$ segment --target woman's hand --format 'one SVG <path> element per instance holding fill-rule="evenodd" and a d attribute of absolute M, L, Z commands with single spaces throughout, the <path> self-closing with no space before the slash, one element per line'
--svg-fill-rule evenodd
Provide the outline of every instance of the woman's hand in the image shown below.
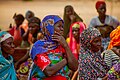
<path fill-rule="evenodd" d="M 64 48 L 68 46 L 68 45 L 65 39 L 60 33 L 56 32 L 54 33 L 56 34 L 52 35 L 52 40 L 56 41 L 61 44 Z"/>

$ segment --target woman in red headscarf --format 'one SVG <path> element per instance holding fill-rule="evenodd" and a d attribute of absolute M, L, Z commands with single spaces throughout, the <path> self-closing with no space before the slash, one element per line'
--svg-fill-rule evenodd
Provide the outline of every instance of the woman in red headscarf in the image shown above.
<path fill-rule="evenodd" d="M 104 48 L 104 50 L 106 50 L 108 46 L 110 40 L 109 35 L 113 29 L 114 29 L 119 25 L 119 21 L 115 18 L 111 16 L 106 14 L 106 5 L 105 1 L 101 0 L 100 0 L 98 1 L 97 1 L 95 6 L 98 13 L 98 16 L 95 16 L 95 17 L 91 19 L 89 26 L 89 27 L 93 27 L 97 28 L 100 32 L 102 36 L 102 45 Z"/>

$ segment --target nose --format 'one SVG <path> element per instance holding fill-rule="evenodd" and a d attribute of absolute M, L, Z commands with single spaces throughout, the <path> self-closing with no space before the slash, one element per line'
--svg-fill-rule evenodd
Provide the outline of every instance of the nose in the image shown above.
<path fill-rule="evenodd" d="M 61 27 L 60 30 L 63 31 L 63 27 Z"/>

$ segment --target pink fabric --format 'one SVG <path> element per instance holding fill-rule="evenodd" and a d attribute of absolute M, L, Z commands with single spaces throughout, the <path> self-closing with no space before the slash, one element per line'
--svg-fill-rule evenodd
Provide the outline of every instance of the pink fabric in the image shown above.
<path fill-rule="evenodd" d="M 78 52 L 77 43 L 74 37 L 73 36 L 72 32 L 72 28 L 74 24 L 79 24 L 80 26 L 80 35 L 82 32 L 86 27 L 84 23 L 82 22 L 76 22 L 72 24 L 71 23 L 70 30 L 69 34 L 70 42 L 68 43 L 71 50 L 75 57 L 78 59 L 78 55 L 79 53 Z"/>

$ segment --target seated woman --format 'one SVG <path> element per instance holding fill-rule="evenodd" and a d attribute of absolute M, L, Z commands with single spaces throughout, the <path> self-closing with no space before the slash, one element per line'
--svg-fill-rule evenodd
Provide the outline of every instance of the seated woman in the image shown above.
<path fill-rule="evenodd" d="M 111 38 L 109 45 L 108 44 L 108 49 L 103 52 L 102 51 L 102 55 L 104 59 L 104 60 L 110 68 L 120 60 L 120 58 L 117 54 L 116 56 L 116 52 L 120 45 L 120 33 L 119 35 L 120 31 L 120 26 L 117 27 L 117 28 L 110 33 L 110 40 Z"/>
<path fill-rule="evenodd" d="M 15 47 L 13 43 L 13 37 L 8 33 L 4 31 L 1 31 L 0 34 L 0 80 L 17 80 L 16 73 L 14 68 L 13 59 L 11 55 L 12 54 L 14 53 L 14 47 Z"/>
<path fill-rule="evenodd" d="M 29 79 L 31 80 L 34 79 L 51 80 L 68 80 L 70 78 L 69 75 L 69 69 L 74 70 L 72 71 L 76 71 L 78 67 L 78 63 L 74 56 L 71 52 L 69 47 L 66 41 L 63 36 L 63 21 L 59 16 L 55 15 L 49 15 L 45 17 L 42 21 L 44 34 L 46 39 L 42 40 L 37 40 L 39 41 L 35 42 L 31 50 L 31 58 L 33 59 L 34 63 L 34 64 L 31 71 Z M 73 64 L 74 62 L 74 66 Z"/>
<path fill-rule="evenodd" d="M 96 6 L 95 6 L 98 13 L 98 16 L 95 16 L 95 17 L 91 19 L 89 26 L 89 27 L 93 27 L 97 28 L 100 32 L 102 36 L 102 44 L 104 48 L 104 50 L 106 50 L 108 46 L 110 40 L 109 36 L 112 30 L 113 30 L 120 24 L 118 20 L 112 16 L 108 15 L 106 15 L 106 5 L 105 1 L 101 0 L 99 0 L 96 2 Z"/>
<path fill-rule="evenodd" d="M 116 29 L 111 32 L 110 37 L 111 38 L 110 43 L 108 47 L 108 50 L 112 50 L 113 51 L 113 54 L 111 55 L 111 53 L 109 53 L 111 57 L 111 58 L 115 58 L 111 60 L 109 62 L 112 61 L 112 65 L 113 67 L 111 68 L 111 70 L 109 70 L 109 72 L 108 72 L 108 80 L 119 80 L 120 79 L 120 26 L 118 26 Z M 117 59 L 115 59 L 116 57 L 112 56 L 112 55 L 116 54 L 117 55 Z M 115 61 L 112 61 L 112 60 L 115 60 Z M 106 56 L 107 57 L 107 56 Z M 109 57 L 109 56 L 108 56 Z M 118 58 L 119 58 L 119 59 Z M 109 60 L 109 59 L 108 60 Z M 118 60 L 119 60 L 119 61 Z M 115 62 L 116 61 L 116 62 Z"/>
<path fill-rule="evenodd" d="M 74 11 L 74 8 L 70 5 L 66 5 L 64 9 L 64 14 L 63 18 L 64 22 L 64 34 L 65 40 L 67 38 L 69 33 L 70 27 L 70 26 L 72 23 L 80 21 L 83 22 L 82 18 L 80 18 L 78 14 Z"/>
<path fill-rule="evenodd" d="M 100 78 L 100 80 L 104 79 L 102 80 L 106 79 L 106 75 L 109 68 L 105 63 L 102 58 L 101 55 L 101 44 L 102 46 L 101 41 L 101 35 L 99 31 L 95 28 L 94 27 L 90 27 L 86 29 L 82 32 L 80 39 L 80 44 L 81 44 L 80 48 L 79 63 L 79 68 L 78 66 L 79 72 L 79 79 L 82 80 L 99 80 Z"/>

